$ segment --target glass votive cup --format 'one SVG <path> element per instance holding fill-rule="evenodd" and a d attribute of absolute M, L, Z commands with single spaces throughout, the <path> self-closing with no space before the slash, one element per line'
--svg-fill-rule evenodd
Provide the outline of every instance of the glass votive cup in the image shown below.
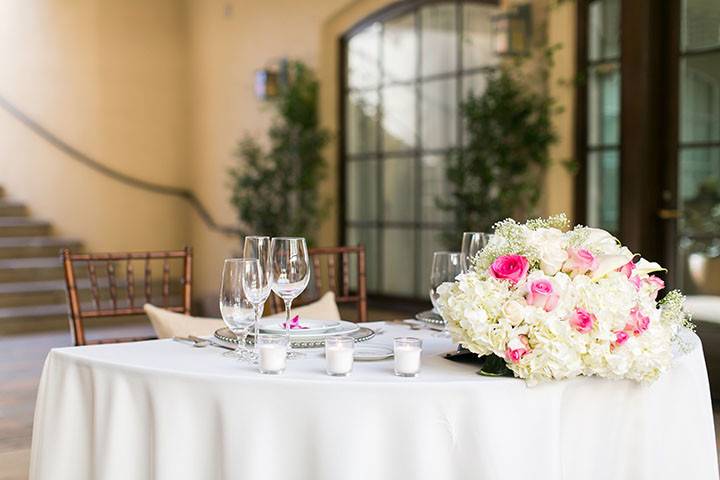
<path fill-rule="evenodd" d="M 258 357 L 258 367 L 260 372 L 266 374 L 281 374 L 286 368 L 289 339 L 287 335 L 281 334 L 259 334 L 256 343 L 256 349 Z"/>
<path fill-rule="evenodd" d="M 335 336 L 326 338 L 325 343 L 326 373 L 332 376 L 347 376 L 351 372 L 353 364 L 354 344 L 354 339 L 349 336 Z"/>
<path fill-rule="evenodd" d="M 403 377 L 414 377 L 418 375 L 420 371 L 421 362 L 422 342 L 420 339 L 412 337 L 400 337 L 394 339 L 394 367 L 395 375 Z"/>

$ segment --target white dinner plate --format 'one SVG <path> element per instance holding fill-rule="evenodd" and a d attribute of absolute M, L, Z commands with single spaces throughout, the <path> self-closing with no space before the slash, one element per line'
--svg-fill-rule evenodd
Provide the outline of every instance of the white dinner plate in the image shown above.
<path fill-rule="evenodd" d="M 372 361 L 385 360 L 393 357 L 393 350 L 391 347 L 380 345 L 374 345 L 365 344 L 361 345 L 356 345 L 354 351 L 354 359 L 358 361 Z"/>
<path fill-rule="evenodd" d="M 333 328 L 322 330 L 309 331 L 309 329 L 296 329 L 290 330 L 291 339 L 297 337 L 320 339 L 330 336 L 341 335 L 347 335 L 359 331 L 359 326 L 353 322 L 341 321 L 337 321 L 338 325 Z M 262 320 L 260 326 L 260 331 L 264 333 Z M 271 333 L 284 333 L 284 330 L 279 330 L 276 332 Z M 277 323 L 277 319 L 273 319 L 272 323 Z"/>
<path fill-rule="evenodd" d="M 291 335 L 297 332 L 301 332 L 307 334 L 314 333 L 320 333 L 339 328 L 342 325 L 340 321 L 319 320 L 305 319 L 301 318 L 298 324 L 305 328 L 297 328 L 291 329 Z M 269 319 L 271 320 L 261 320 L 259 324 L 260 331 L 264 333 L 284 333 L 285 329 L 283 325 L 285 320 Z"/>

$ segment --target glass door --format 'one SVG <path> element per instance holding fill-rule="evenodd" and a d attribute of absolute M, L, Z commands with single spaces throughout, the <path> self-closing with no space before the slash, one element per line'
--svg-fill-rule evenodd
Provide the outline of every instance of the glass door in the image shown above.
<path fill-rule="evenodd" d="M 687 294 L 720 295 L 720 3 L 716 0 L 682 0 L 680 14 L 679 109 L 678 127 L 679 131 L 677 181 L 678 215 L 675 239 L 675 248 L 677 261 L 675 286 L 683 289 Z"/>

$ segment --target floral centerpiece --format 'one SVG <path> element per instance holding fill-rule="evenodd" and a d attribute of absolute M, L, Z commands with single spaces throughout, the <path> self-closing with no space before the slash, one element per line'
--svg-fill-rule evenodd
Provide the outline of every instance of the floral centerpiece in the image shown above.
<path fill-rule="evenodd" d="M 605 230 L 580 226 L 568 230 L 567 217 L 561 215 L 545 219 L 536 219 L 520 224 L 511 219 L 496 223 L 490 243 L 474 258 L 472 271 L 458 276 L 455 282 L 445 283 L 439 288 L 441 312 L 455 341 L 480 356 L 494 355 L 502 360 L 515 376 L 525 379 L 529 384 L 584 375 L 649 382 L 654 380 L 669 367 L 673 354 L 672 344 L 682 326 L 692 328 L 689 317 L 683 310 L 684 298 L 679 291 L 670 291 L 658 302 L 658 294 L 664 287 L 664 281 L 653 273 L 664 270 L 659 264 L 645 260 L 632 252 Z"/>

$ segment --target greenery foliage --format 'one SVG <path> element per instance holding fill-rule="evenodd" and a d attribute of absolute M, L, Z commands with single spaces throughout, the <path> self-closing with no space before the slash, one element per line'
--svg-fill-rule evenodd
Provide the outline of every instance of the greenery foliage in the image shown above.
<path fill-rule="evenodd" d="M 326 211 L 320 206 L 318 187 L 325 174 L 326 166 L 322 153 L 330 138 L 329 132 L 319 127 L 318 103 L 319 85 L 312 71 L 300 61 L 290 61 L 288 65 L 288 80 L 285 85 L 281 85 L 278 96 L 271 100 L 271 104 L 277 115 L 268 133 L 270 145 L 266 151 L 254 138 L 247 135 L 240 141 L 236 153 L 237 163 L 230 171 L 232 192 L 231 203 L 235 208 L 243 229 L 248 234 L 305 236 L 310 244 Z"/>
<path fill-rule="evenodd" d="M 543 171 L 550 162 L 548 147 L 558 140 L 551 122 L 553 110 L 553 99 L 543 92 L 534 92 L 504 66 L 489 75 L 487 87 L 482 95 L 471 95 L 461 106 L 468 134 L 468 141 L 466 146 L 449 157 L 446 173 L 451 189 L 450 198 L 438 198 L 439 207 L 452 213 L 457 231 L 489 231 L 495 222 L 504 218 L 511 217 L 523 220 L 532 215 L 542 187 Z M 453 242 L 458 242 L 454 233 Z"/>

